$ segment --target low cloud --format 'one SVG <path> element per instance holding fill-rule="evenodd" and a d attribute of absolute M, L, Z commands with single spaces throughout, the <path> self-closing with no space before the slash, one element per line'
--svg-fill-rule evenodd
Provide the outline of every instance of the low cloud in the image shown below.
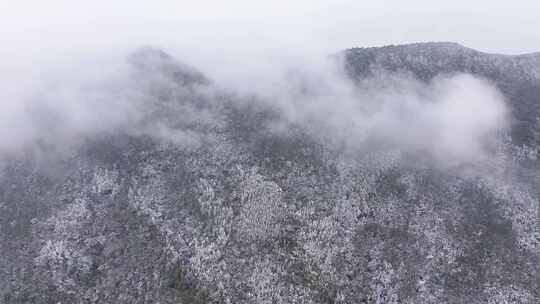
<path fill-rule="evenodd" d="M 210 130 L 223 126 L 226 122 L 218 110 L 223 99 L 216 98 L 216 92 L 229 92 L 244 103 L 248 100 L 263 107 L 270 105 L 280 113 L 280 119 L 267 126 L 271 130 L 282 133 L 291 123 L 300 126 L 312 136 L 332 149 L 344 149 L 348 153 L 363 153 L 380 149 L 395 149 L 432 158 L 445 165 L 479 161 L 488 157 L 490 141 L 506 128 L 508 112 L 502 95 L 487 81 L 466 74 L 441 76 L 427 83 L 419 81 L 410 75 L 381 72 L 356 84 L 344 74 L 334 59 L 305 62 L 285 61 L 270 65 L 250 65 L 247 72 L 240 67 L 224 72 L 209 75 L 213 82 L 193 68 L 179 63 L 163 52 L 153 49 L 142 49 L 125 60 L 109 58 L 102 62 L 79 62 L 68 69 L 50 69 L 40 77 L 20 82 L 9 90 L 4 90 L 0 107 L 0 152 L 14 154 L 43 143 L 59 147 L 76 144 L 90 137 L 117 132 L 139 135 L 143 134 L 184 146 L 195 147 L 201 144 L 202 129 Z"/>
<path fill-rule="evenodd" d="M 32 78 L 12 79 L 4 83 L 9 90 L 3 90 L 0 107 L 0 153 L 12 155 L 44 146 L 59 150 L 72 148 L 90 138 L 107 134 L 124 133 L 134 135 L 148 135 L 160 139 L 167 139 L 177 144 L 196 145 L 199 139 L 190 130 L 179 128 L 171 128 L 170 116 L 177 115 L 176 125 L 195 120 L 202 125 L 215 123 L 206 109 L 194 106 L 193 100 L 203 98 L 204 90 L 199 88 L 205 86 L 203 79 L 188 79 L 191 83 L 185 83 L 179 78 L 200 77 L 190 67 L 182 65 L 163 53 L 154 49 L 142 48 L 126 58 L 107 58 L 100 60 L 71 62 L 69 66 L 64 65 L 52 66 L 45 72 Z"/>
<path fill-rule="evenodd" d="M 379 149 L 398 149 L 405 153 L 410 153 L 430 157 L 444 166 L 484 160 L 489 157 L 490 151 L 502 133 L 507 130 L 509 114 L 503 95 L 488 81 L 468 74 L 442 75 L 426 83 L 415 79 L 412 75 L 399 73 L 381 72 L 370 78 L 354 83 L 335 66 L 331 69 L 327 66 L 321 70 L 313 69 L 286 73 L 281 82 L 272 89 L 261 94 L 269 96 L 271 102 L 279 104 L 286 122 L 303 125 L 316 137 L 331 146 L 344 148 L 351 153 L 362 153 Z M 277 124 L 276 129 L 287 130 L 286 126 Z"/>

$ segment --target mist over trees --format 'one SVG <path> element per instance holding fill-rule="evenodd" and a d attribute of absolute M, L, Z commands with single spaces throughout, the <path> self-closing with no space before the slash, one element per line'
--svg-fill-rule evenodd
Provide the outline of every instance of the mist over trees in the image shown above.
<path fill-rule="evenodd" d="M 539 133 L 537 91 L 540 86 L 537 55 L 517 56 L 490 55 L 445 42 L 349 50 L 326 59 L 325 64 L 276 68 L 266 81 L 245 80 L 246 88 L 240 89 L 203 73 L 156 48 L 145 47 L 108 66 L 82 65 L 75 71 L 57 72 L 42 87 L 11 95 L 21 103 L 15 107 L 2 103 L 0 162 L 0 300 L 6 303 L 227 303 L 536 303 L 540 297 L 539 165 L 538 158 Z"/>

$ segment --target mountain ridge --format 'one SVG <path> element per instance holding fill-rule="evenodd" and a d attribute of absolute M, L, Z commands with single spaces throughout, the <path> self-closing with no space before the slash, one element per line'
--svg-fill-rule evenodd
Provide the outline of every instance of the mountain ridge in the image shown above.
<path fill-rule="evenodd" d="M 425 42 L 415 42 L 399 44 L 390 44 L 378 46 L 373 46 L 365 47 L 359 46 L 346 49 L 344 51 L 359 49 L 370 49 L 377 50 L 377 49 L 408 48 L 441 49 L 452 50 L 459 51 L 457 50 L 479 53 L 485 55 L 499 56 L 512 57 L 533 57 L 540 56 L 540 51 L 529 52 L 525 53 L 514 54 L 510 54 L 494 52 L 481 51 L 471 47 L 468 47 L 460 43 L 451 41 L 429 41 Z"/>
<path fill-rule="evenodd" d="M 445 74 L 468 73 L 488 80 L 496 85 L 508 99 L 515 119 L 514 138 L 518 143 L 538 142 L 540 134 L 540 127 L 535 123 L 540 116 L 540 103 L 537 98 L 540 94 L 540 53 L 534 53 L 522 55 L 503 55 L 483 53 L 452 42 L 434 42 L 370 48 L 355 48 L 346 50 L 341 53 L 343 57 L 343 67 L 346 72 L 353 80 L 357 81 L 374 76 L 377 71 L 384 71 L 394 73 L 410 73 L 415 77 L 424 81 L 429 81 L 438 75 Z"/>

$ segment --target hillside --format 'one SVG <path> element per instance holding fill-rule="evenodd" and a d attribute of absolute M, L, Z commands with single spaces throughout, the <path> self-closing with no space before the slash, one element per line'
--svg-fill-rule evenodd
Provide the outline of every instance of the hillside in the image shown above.
<path fill-rule="evenodd" d="M 416 133 L 422 142 L 378 141 L 375 135 L 397 129 L 385 123 L 358 148 L 339 123 L 323 125 L 315 133 L 312 122 L 321 116 L 309 116 L 304 120 L 290 120 L 276 104 L 214 87 L 213 81 L 194 68 L 180 62 L 160 50 L 148 48 L 137 51 L 128 58 L 130 86 L 138 90 L 130 93 L 129 105 L 141 111 L 103 131 L 73 135 L 75 144 L 43 140 L 17 154 L 0 157 L 0 303 L 411 303 L 540 303 L 540 161 L 538 157 L 540 134 L 540 54 L 514 56 L 486 54 L 451 43 L 425 43 L 408 45 L 344 50 L 344 68 L 361 93 L 364 83 L 381 75 L 409 75 L 420 92 L 412 97 L 434 94 L 439 89 L 425 89 L 424 84 L 438 78 L 465 72 L 490 81 L 501 91 L 512 115 L 509 131 L 481 133 L 490 140 L 479 162 L 460 149 L 447 148 L 421 125 L 399 134 Z M 457 152 L 460 162 L 439 167 L 440 157 Z M 314 96 L 310 90 L 298 90 L 306 100 Z M 341 132 L 323 133 L 332 127 Z M 58 138 L 60 130 L 48 137 Z M 349 108 L 337 113 L 345 115 Z"/>

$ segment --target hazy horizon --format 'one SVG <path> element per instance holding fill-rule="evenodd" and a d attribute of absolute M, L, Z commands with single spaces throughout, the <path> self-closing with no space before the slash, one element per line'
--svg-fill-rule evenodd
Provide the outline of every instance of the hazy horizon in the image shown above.
<path fill-rule="evenodd" d="M 148 44 L 185 50 L 192 50 L 210 47 L 223 52 L 238 52 L 263 49 L 267 52 L 278 50 L 299 48 L 322 53 L 331 53 L 345 48 L 378 46 L 431 41 L 453 41 L 484 52 L 512 54 L 520 54 L 540 51 L 540 36 L 535 32 L 539 24 L 536 12 L 540 10 L 540 5 L 537 1 L 523 0 L 508 2 L 483 0 L 474 2 L 459 0 L 452 3 L 416 0 L 405 3 L 390 0 L 373 2 L 344 0 L 332 1 L 256 1 L 235 0 L 224 2 L 204 0 L 195 3 L 184 1 L 127 1 L 78 3 L 62 0 L 49 1 L 45 3 L 23 0 L 15 3 L 0 3 L 0 41 L 3 46 L 2 55 L 24 52 L 33 53 L 54 52 L 95 51 L 105 48 L 129 48 Z"/>
<path fill-rule="evenodd" d="M 540 11 L 540 3 L 532 0 L 520 0 L 501 3 L 483 0 L 473 2 L 461 0 L 445 3 L 422 0 L 402 2 L 389 0 L 374 2 L 345 0 L 331 1 L 257 1 L 235 0 L 224 2 L 205 0 L 195 2 L 162 0 L 149 2 L 139 1 L 95 1 L 83 3 L 61 0 L 43 2 L 24 0 L 0 2 L 0 70 L 0 82 L 6 87 L 16 79 L 35 79 L 58 69 L 68 70 L 81 65 L 105 66 L 141 46 L 150 45 L 163 49 L 181 61 L 186 62 L 217 78 L 233 78 L 228 73 L 241 67 L 245 78 L 254 78 L 250 70 L 265 71 L 277 65 L 302 64 L 318 61 L 323 57 L 348 48 L 435 41 L 451 41 L 487 53 L 520 54 L 540 51 L 540 37 L 536 30 L 540 24 L 536 12 Z M 228 75 L 218 75 L 226 71 Z"/>

